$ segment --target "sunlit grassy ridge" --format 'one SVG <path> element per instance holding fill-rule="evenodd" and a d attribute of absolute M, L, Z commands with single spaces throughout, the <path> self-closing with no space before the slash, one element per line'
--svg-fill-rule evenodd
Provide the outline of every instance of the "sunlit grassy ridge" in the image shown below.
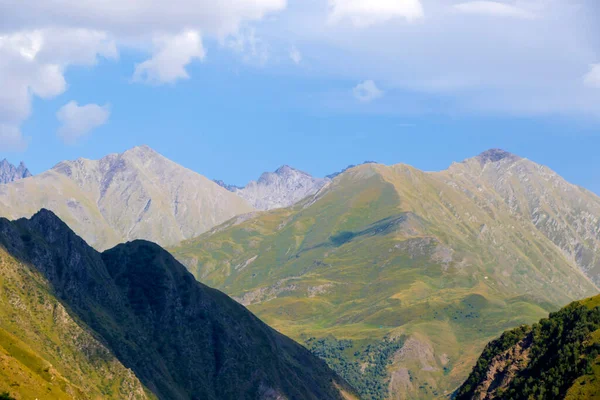
<path fill-rule="evenodd" d="M 17 399 L 69 399 L 73 398 L 90 399 L 145 399 L 154 397 L 147 393 L 133 373 L 127 369 L 101 344 L 75 322 L 52 294 L 48 284 L 38 273 L 16 260 L 0 247 L 0 393 L 7 392 Z"/>
<path fill-rule="evenodd" d="M 596 293 L 596 288 L 564 254 L 527 219 L 516 216 L 505 202 L 483 202 L 449 183 L 447 175 L 425 173 L 405 165 L 387 166 L 371 164 L 352 169 L 341 175 L 317 195 L 291 208 L 264 213 L 247 220 L 233 220 L 212 231 L 171 250 L 202 281 L 235 297 L 276 329 L 299 340 L 330 337 L 353 340 L 358 347 L 403 335 L 406 339 L 404 347 L 393 355 L 385 381 L 391 397 L 429 398 L 450 392 L 464 380 L 486 342 L 506 329 L 536 320 L 569 301 Z M 482 184 L 482 191 L 494 191 Z"/>

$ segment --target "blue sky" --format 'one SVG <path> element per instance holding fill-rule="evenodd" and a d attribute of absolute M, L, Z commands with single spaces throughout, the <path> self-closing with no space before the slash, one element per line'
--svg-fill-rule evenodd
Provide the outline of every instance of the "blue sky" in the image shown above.
<path fill-rule="evenodd" d="M 368 159 L 388 164 L 404 162 L 426 170 L 437 170 L 492 147 L 500 147 L 549 166 L 569 180 L 600 193 L 600 60 L 598 4 L 590 1 L 561 2 L 557 0 L 479 1 L 427 0 L 309 0 L 302 2 L 275 0 L 229 0 L 223 10 L 212 10 L 206 1 L 177 0 L 170 3 L 182 13 L 171 13 L 141 1 L 147 12 L 130 15 L 111 0 L 93 16 L 73 3 L 68 17 L 47 17 L 32 0 L 19 5 L 0 0 L 0 54 L 0 84 L 7 89 L 0 97 L 0 157 L 16 162 L 24 160 L 35 174 L 49 168 L 62 159 L 97 158 L 145 143 L 177 162 L 207 176 L 240 185 L 285 163 L 319 176 Z M 154 15 L 164 16 L 156 26 L 140 18 Z M 64 8 L 71 0 L 48 0 Z"/>

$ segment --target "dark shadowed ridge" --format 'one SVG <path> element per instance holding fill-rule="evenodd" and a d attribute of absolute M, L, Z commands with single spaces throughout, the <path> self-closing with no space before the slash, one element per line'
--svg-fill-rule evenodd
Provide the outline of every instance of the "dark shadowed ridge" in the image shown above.
<path fill-rule="evenodd" d="M 350 387 L 321 361 L 297 343 L 273 330 L 240 305 L 222 293 L 197 282 L 190 273 L 167 252 L 157 245 L 146 241 L 136 241 L 119 245 L 101 254 L 90 247 L 50 211 L 42 210 L 29 220 L 23 219 L 12 222 L 0 218 L 0 244 L 16 258 L 40 271 L 49 281 L 57 297 L 76 319 L 87 325 L 94 335 L 107 346 L 124 365 L 133 370 L 143 384 L 161 399 L 342 399 L 339 387 L 352 394 Z"/>

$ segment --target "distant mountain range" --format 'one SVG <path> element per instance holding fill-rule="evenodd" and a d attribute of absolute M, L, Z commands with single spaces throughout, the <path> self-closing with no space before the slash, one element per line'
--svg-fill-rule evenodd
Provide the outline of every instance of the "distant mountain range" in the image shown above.
<path fill-rule="evenodd" d="M 304 343 L 359 390 L 364 398 L 431 398 L 450 394 L 467 376 L 484 345 L 507 328 L 533 322 L 570 301 L 598 293 L 600 278 L 600 197 L 567 182 L 548 168 L 496 148 L 454 165 L 441 172 L 424 172 L 406 165 L 365 164 L 350 169 L 333 178 L 326 186 L 293 206 L 231 220 L 170 250 L 197 278 L 230 294 L 276 329 Z"/>
<path fill-rule="evenodd" d="M 0 184 L 4 184 L 9 183 L 14 181 L 33 176 L 22 161 L 18 167 L 15 166 L 9 162 L 5 159 L 0 162 Z"/>
<path fill-rule="evenodd" d="M 145 239 L 164 245 L 173 245 L 185 239 L 194 237 L 237 215 L 253 211 L 252 207 L 245 201 L 206 178 L 167 159 L 146 146 L 140 146 L 119 154 L 111 154 L 99 160 L 81 159 L 61 162 L 51 169 L 30 179 L 16 181 L 0 187 L 0 215 L 12 219 L 31 216 L 41 208 L 51 209 L 77 233 L 95 248 L 102 250 L 128 240 Z"/>
<path fill-rule="evenodd" d="M 153 243 L 137 240 L 98 254 L 50 211 L 42 210 L 29 220 L 23 219 L 12 222 L 0 217 L 0 393 L 6 391 L 20 399 L 159 399 L 179 400 L 296 399 L 332 400 L 355 399 L 352 389 L 320 360 L 303 347 L 270 328 L 240 305 L 222 293 L 199 283 L 168 253 Z"/>

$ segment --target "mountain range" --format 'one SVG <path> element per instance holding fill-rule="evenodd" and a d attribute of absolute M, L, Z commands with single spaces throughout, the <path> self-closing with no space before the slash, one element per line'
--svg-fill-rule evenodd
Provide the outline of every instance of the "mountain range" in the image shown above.
<path fill-rule="evenodd" d="M 5 159 L 0 162 L 0 184 L 4 184 L 9 183 L 14 181 L 33 176 L 22 161 L 17 167 L 12 164 Z"/>
<path fill-rule="evenodd" d="M 357 388 L 362 397 L 377 399 L 429 398 L 448 395 L 464 381 L 485 344 L 506 329 L 533 322 L 566 303 L 597 293 L 598 269 L 600 199 L 592 193 L 569 183 L 545 166 L 500 150 L 491 150 L 437 172 L 424 172 L 407 165 L 364 164 L 345 171 L 315 194 L 292 206 L 232 220 L 170 250 L 198 279 L 220 289 L 238 300 L 276 329 L 305 344 Z"/>
<path fill-rule="evenodd" d="M 139 240 L 120 245 L 101 254 L 90 247 L 50 211 L 42 210 L 31 218 L 12 222 L 0 218 L 0 392 L 7 391 L 18 399 L 216 399 L 354 399 L 353 390 L 320 360 L 303 347 L 270 328 L 240 305 L 222 293 L 200 284 L 171 255 L 155 244 Z"/>
<path fill-rule="evenodd" d="M 125 393 L 130 387 L 135 398 L 182 396 L 191 388 L 177 389 L 189 376 L 158 360 L 158 368 L 132 368 L 140 364 L 127 345 L 146 347 L 156 356 L 150 345 L 135 340 L 156 315 L 152 298 L 164 298 L 161 288 L 188 279 L 177 262 L 145 239 L 164 245 L 198 280 L 225 292 L 280 332 L 300 342 L 338 374 L 315 366 L 351 396 L 346 380 L 365 399 L 425 399 L 450 396 L 467 378 L 485 345 L 506 330 L 534 322 L 574 300 L 597 294 L 600 283 L 600 197 L 566 181 L 551 169 L 503 150 L 493 149 L 437 172 L 425 172 L 404 164 L 390 166 L 367 162 L 318 179 L 286 165 L 241 188 L 210 180 L 171 161 L 144 145 L 97 160 L 64 161 L 40 175 L 0 185 L 0 215 L 13 219 L 32 216 L 41 208 L 48 208 L 97 250 L 105 250 L 130 239 L 135 241 L 100 254 L 91 249 L 74 257 L 92 261 L 94 267 L 108 272 L 99 280 L 116 280 L 108 296 L 134 308 L 139 300 L 149 312 L 128 331 L 119 327 L 138 317 L 114 304 L 86 303 L 76 307 L 69 303 L 84 290 L 61 297 L 52 280 L 65 269 L 61 266 L 39 279 L 51 281 L 40 296 L 63 305 L 73 323 L 84 323 L 74 338 L 92 336 L 107 354 L 102 365 L 77 358 L 80 345 L 63 337 L 64 345 L 80 368 L 68 376 L 65 363 L 51 379 L 63 379 L 70 397 L 74 390 Z M 54 329 L 38 308 L 26 318 L 5 317 L 14 324 L 6 339 L 38 357 L 38 365 L 59 365 L 60 356 L 38 343 L 49 343 L 44 332 Z M 145 266 L 147 261 L 177 273 L 146 273 L 157 285 L 139 279 L 136 265 Z M 33 255 L 7 252 L 8 265 L 32 265 Z M 20 240 L 27 249 L 32 223 L 21 220 L 14 224 L 25 231 Z M 167 332 L 174 337 L 197 327 L 183 318 L 180 327 Z M 22 298 L 6 297 L 7 309 L 14 309 L 28 297 L 19 292 Z M 119 292 L 135 292 L 140 288 L 150 292 L 126 301 Z M 119 388 L 102 380 L 106 374 L 123 377 Z M 46 253 L 58 244 L 42 235 Z M 30 337 L 16 330 L 21 324 L 37 334 Z M 61 264 L 66 255 L 52 253 L 52 261 Z M 185 353 L 180 340 L 169 352 Z M 307 371 L 295 371 L 287 384 L 304 375 Z M 82 378 L 89 369 L 96 371 L 87 379 Z M 214 381 L 201 383 L 202 387 L 214 387 Z M 6 287 L 25 287 L 19 281 Z M 113 315 L 102 308 L 121 310 Z M 228 310 L 240 319 L 235 308 Z M 262 376 L 274 376 L 269 369 Z M 281 347 L 272 352 L 281 355 Z"/>
<path fill-rule="evenodd" d="M 54 212 L 91 245 L 100 250 L 104 250 L 124 241 L 136 239 L 145 239 L 164 245 L 173 245 L 185 239 L 194 237 L 219 224 L 237 215 L 253 211 L 252 207 L 238 196 L 222 188 L 210 180 L 167 159 L 146 146 L 140 146 L 119 154 L 111 154 L 99 160 L 81 159 L 61 162 L 51 169 L 34 177 L 0 186 L 0 215 L 11 219 L 29 217 L 42 208 L 48 208 Z"/>

